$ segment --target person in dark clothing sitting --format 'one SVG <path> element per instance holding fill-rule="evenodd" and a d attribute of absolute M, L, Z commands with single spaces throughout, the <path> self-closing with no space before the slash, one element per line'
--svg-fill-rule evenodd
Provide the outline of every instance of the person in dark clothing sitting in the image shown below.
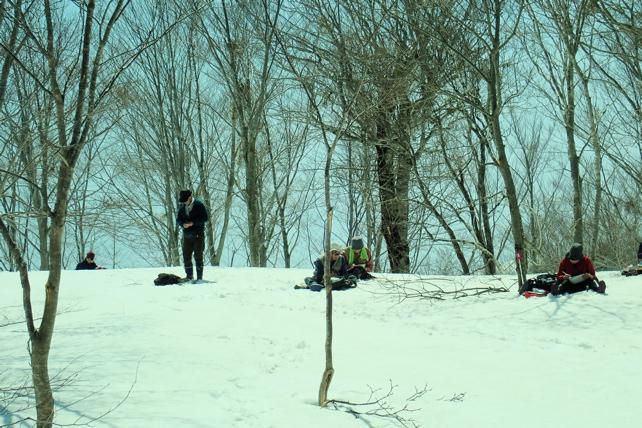
<path fill-rule="evenodd" d="M 77 270 L 91 270 L 104 269 L 104 267 L 100 266 L 95 263 L 95 254 L 93 251 L 89 251 L 91 252 L 88 252 L 84 260 L 77 264 L 76 269 Z"/>
<path fill-rule="evenodd" d="M 574 293 L 589 290 L 589 289 L 599 293 L 605 293 L 606 286 L 604 281 L 598 281 L 593 263 L 588 256 L 583 255 L 583 246 L 579 243 L 574 243 L 567 254 L 560 263 L 557 275 L 557 282 L 551 286 L 551 294 L 556 295 L 564 293 Z"/>
<path fill-rule="evenodd" d="M 642 267 L 642 242 L 640 242 L 638 250 L 638 256 L 637 254 L 638 260 L 638 267 Z"/>
<path fill-rule="evenodd" d="M 339 278 L 339 281 L 333 281 L 332 290 L 342 290 L 356 287 L 356 277 L 348 275 L 347 267 L 347 263 L 343 254 L 341 246 L 337 244 L 332 244 L 330 248 L 330 253 L 331 259 L 330 263 L 331 275 L 334 278 Z M 325 253 L 323 253 L 314 261 L 314 272 L 312 277 L 305 278 L 305 286 L 295 286 L 296 289 L 306 288 L 312 291 L 320 291 L 325 287 L 324 282 L 325 260 Z"/>
<path fill-rule="evenodd" d="M 194 268 L 192 261 L 193 256 L 196 263 L 196 271 L 197 281 L 203 281 L 203 276 L 204 262 L 205 224 L 208 220 L 208 213 L 203 203 L 199 200 L 194 198 L 190 190 L 181 190 L 179 196 L 179 209 L 177 215 L 177 223 L 183 230 L 183 259 L 186 276 L 185 281 L 193 281 Z"/>

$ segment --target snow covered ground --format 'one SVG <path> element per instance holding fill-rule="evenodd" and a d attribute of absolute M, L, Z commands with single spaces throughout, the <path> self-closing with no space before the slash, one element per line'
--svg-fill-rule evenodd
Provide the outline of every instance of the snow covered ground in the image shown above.
<path fill-rule="evenodd" d="M 205 277 L 217 282 L 213 284 L 155 287 L 152 280 L 161 272 L 183 273 L 179 268 L 63 272 L 59 309 L 49 368 L 55 384 L 68 381 L 57 393 L 57 424 L 88 423 L 96 427 L 334 427 L 404 427 L 394 418 L 352 414 L 315 405 L 325 361 L 325 294 L 292 288 L 312 271 L 298 269 L 206 268 Z M 393 283 L 417 289 L 420 285 L 407 277 L 381 274 L 376 281 L 361 282 L 356 289 L 334 293 L 334 376 L 328 398 L 359 403 L 380 399 L 380 404 L 393 412 L 407 406 L 410 411 L 400 413 L 407 426 L 440 427 L 596 427 L 642 427 L 639 404 L 642 397 L 642 277 L 623 277 L 616 271 L 598 275 L 608 283 L 607 296 L 585 293 L 557 298 L 518 298 L 512 277 L 427 277 L 420 283 L 427 288 L 512 287 L 510 292 L 439 301 L 403 298 Z M 0 390 L 29 380 L 26 328 L 23 323 L 0 326 Z M 18 273 L 0 273 L 0 325 L 23 319 Z M 21 398 L 0 409 L 0 426 L 10 425 L 36 412 Z M 35 313 L 41 312 L 46 273 L 31 272 Z M 379 405 L 351 406 L 357 412 L 383 412 Z M 414 402 L 406 399 L 427 388 Z M 393 384 L 392 396 L 383 399 Z"/>

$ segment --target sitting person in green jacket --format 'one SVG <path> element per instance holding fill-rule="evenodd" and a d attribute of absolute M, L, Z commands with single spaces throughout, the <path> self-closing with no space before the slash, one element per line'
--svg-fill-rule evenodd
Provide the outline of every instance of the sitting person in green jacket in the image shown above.
<path fill-rule="evenodd" d="M 343 253 L 347 263 L 348 267 L 347 266 L 348 273 L 355 276 L 359 279 L 364 280 L 374 278 L 370 273 L 373 269 L 373 262 L 371 252 L 364 244 L 363 239 L 359 236 L 354 236 L 351 241 L 351 245 L 344 249 Z"/>

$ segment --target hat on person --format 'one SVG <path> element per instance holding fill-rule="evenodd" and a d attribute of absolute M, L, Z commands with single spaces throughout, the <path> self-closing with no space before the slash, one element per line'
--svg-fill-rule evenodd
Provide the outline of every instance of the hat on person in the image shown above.
<path fill-rule="evenodd" d="M 95 253 L 93 251 L 89 251 L 86 256 L 86 258 L 91 259 L 93 260 L 95 257 Z"/>
<path fill-rule="evenodd" d="M 351 243 L 351 247 L 354 249 L 358 249 L 356 250 L 363 248 L 364 245 L 362 237 L 358 236 L 356 236 L 352 238 Z"/>
<path fill-rule="evenodd" d="M 334 243 L 333 242 L 330 246 L 330 251 L 335 251 L 342 252 L 343 250 L 343 248 L 340 244 Z"/>
<path fill-rule="evenodd" d="M 582 244 L 578 243 L 574 243 L 571 247 L 568 256 L 569 260 L 577 261 L 583 258 L 583 249 Z"/>
<path fill-rule="evenodd" d="M 188 201 L 189 198 L 192 194 L 191 190 L 181 190 L 179 194 L 179 201 L 180 203 L 184 203 Z"/>
<path fill-rule="evenodd" d="M 343 251 L 343 247 L 340 245 L 336 243 L 331 243 L 330 248 L 330 253 L 335 252 L 342 253 Z M 323 260 L 325 257 L 325 249 L 319 256 L 319 258 Z"/>

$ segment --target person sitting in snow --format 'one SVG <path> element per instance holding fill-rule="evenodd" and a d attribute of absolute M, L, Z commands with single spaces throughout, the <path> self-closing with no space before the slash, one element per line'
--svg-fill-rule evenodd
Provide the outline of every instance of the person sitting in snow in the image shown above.
<path fill-rule="evenodd" d="M 94 270 L 105 269 L 104 267 L 100 266 L 95 263 L 95 254 L 93 251 L 89 251 L 86 256 L 84 260 L 77 264 L 76 269 L 77 270 Z"/>
<path fill-rule="evenodd" d="M 642 267 L 642 242 L 640 242 L 638 250 L 638 256 L 637 254 L 638 262 L 638 267 Z"/>
<path fill-rule="evenodd" d="M 583 248 L 581 243 L 574 243 L 571 247 L 569 251 L 561 261 L 557 273 L 557 282 L 551 286 L 551 294 L 556 295 L 564 293 L 574 293 L 589 290 L 589 289 L 599 293 L 605 293 L 606 286 L 604 281 L 598 281 L 593 263 L 588 256 L 583 255 Z"/>
<path fill-rule="evenodd" d="M 330 261 L 331 276 L 334 278 L 339 278 L 339 281 L 333 281 L 332 290 L 341 290 L 349 288 L 354 288 L 356 285 L 356 278 L 348 274 L 347 268 L 347 264 L 340 245 L 332 243 L 330 249 L 331 263 Z M 314 272 L 312 277 L 305 278 L 305 286 L 298 285 L 294 287 L 297 289 L 305 288 L 314 291 L 321 291 L 324 287 L 325 253 L 323 253 L 314 261 Z"/>
<path fill-rule="evenodd" d="M 373 262 L 370 250 L 364 246 L 363 238 L 356 236 L 351 239 L 351 245 L 344 249 L 344 254 L 348 266 L 347 269 L 350 274 L 356 276 L 358 279 L 363 280 L 374 278 L 370 273 L 373 269 Z"/>

